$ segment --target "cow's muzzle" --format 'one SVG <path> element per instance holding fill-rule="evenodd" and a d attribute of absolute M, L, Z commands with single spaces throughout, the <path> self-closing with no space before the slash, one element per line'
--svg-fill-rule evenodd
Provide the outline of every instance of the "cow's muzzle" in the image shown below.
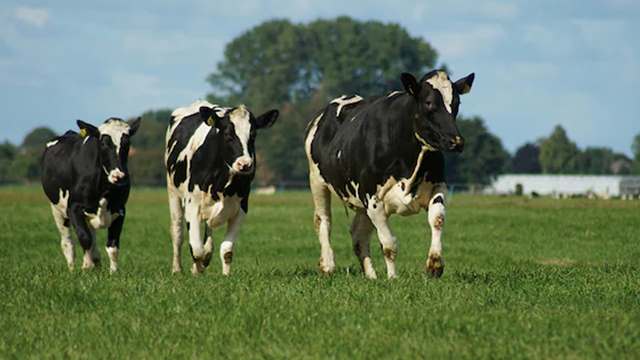
<path fill-rule="evenodd" d="M 251 173 L 253 165 L 253 161 L 251 157 L 247 156 L 243 156 L 236 159 L 232 166 L 232 170 L 237 174 L 247 174 Z"/>
<path fill-rule="evenodd" d="M 108 182 L 115 185 L 119 185 L 124 183 L 126 178 L 126 174 L 118 168 L 112 170 L 107 173 L 107 178 Z"/>
<path fill-rule="evenodd" d="M 449 147 L 449 151 L 456 152 L 462 152 L 464 147 L 464 139 L 460 136 L 455 136 L 450 140 Z"/>

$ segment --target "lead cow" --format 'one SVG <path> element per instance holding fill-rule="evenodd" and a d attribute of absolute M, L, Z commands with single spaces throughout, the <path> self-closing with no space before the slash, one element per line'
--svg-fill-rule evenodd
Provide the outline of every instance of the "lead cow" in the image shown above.
<path fill-rule="evenodd" d="M 447 190 L 444 178 L 444 161 L 442 151 L 461 152 L 465 143 L 455 123 L 460 103 L 459 96 L 470 91 L 474 78 L 474 73 L 453 83 L 444 71 L 430 71 L 418 81 L 413 75 L 404 72 L 400 77 L 406 91 L 395 91 L 383 96 L 365 98 L 355 95 L 334 99 L 308 126 L 305 141 L 305 148 L 309 164 L 310 183 L 315 209 L 314 221 L 321 247 L 320 270 L 326 274 L 335 271 L 334 255 L 330 243 L 331 219 L 331 191 L 356 212 L 350 230 L 355 253 L 367 278 L 376 278 L 369 251 L 369 237 L 374 228 L 377 232 L 386 264 L 388 278 L 396 278 L 395 260 L 398 250 L 397 240 L 389 228 L 388 219 L 391 214 L 410 215 L 426 208 L 431 229 L 431 244 L 425 268 L 432 276 L 440 277 L 444 269 L 441 240 L 445 216 L 445 199 Z"/>
<path fill-rule="evenodd" d="M 140 118 L 127 123 L 119 118 L 110 118 L 98 127 L 79 120 L 77 122 L 80 132 L 69 131 L 47 143 L 42 159 L 42 184 L 45 194 L 50 200 L 52 213 L 61 238 L 61 248 L 70 270 L 74 269 L 74 245 L 71 235 L 71 224 L 75 230 L 78 239 L 84 251 L 83 269 L 93 268 L 100 259 L 95 240 L 95 229 L 108 228 L 108 232 L 106 249 L 110 260 L 110 272 L 116 272 L 120 238 L 125 216 L 125 206 L 129 195 L 130 185 L 127 165 L 129 150 L 129 140 L 136 132 L 140 123 Z"/>
<path fill-rule="evenodd" d="M 167 183 L 171 220 L 171 233 L 173 244 L 173 273 L 182 271 L 180 258 L 182 239 L 183 220 L 185 219 L 189 238 L 189 244 L 193 261 L 192 274 L 201 273 L 208 265 L 211 259 L 213 249 L 212 230 L 227 223 L 227 232 L 220 246 L 220 254 L 223 275 L 229 275 L 233 254 L 233 245 L 237 237 L 240 226 L 248 210 L 248 203 L 251 183 L 255 174 L 255 144 L 256 130 L 271 127 L 278 117 L 278 110 L 271 110 L 258 117 L 254 117 L 252 113 L 243 105 L 233 108 L 222 107 L 203 101 L 197 101 L 189 106 L 176 109 L 172 114 L 172 119 L 167 131 L 165 160 L 167 173 Z M 200 222 L 205 222 L 205 243 L 201 239 Z"/>

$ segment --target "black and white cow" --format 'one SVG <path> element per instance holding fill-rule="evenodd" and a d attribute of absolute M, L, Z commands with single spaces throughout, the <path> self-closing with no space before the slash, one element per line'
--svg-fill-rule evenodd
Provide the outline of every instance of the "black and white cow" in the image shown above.
<path fill-rule="evenodd" d="M 192 274 L 199 274 L 209 265 L 213 249 L 212 230 L 227 223 L 226 235 L 220 245 L 220 254 L 223 275 L 229 275 L 233 252 L 233 245 L 243 220 L 248 211 L 248 203 L 251 183 L 254 177 L 256 168 L 255 147 L 256 130 L 272 126 L 279 114 L 277 110 L 271 110 L 258 117 L 254 117 L 252 113 L 243 105 L 233 108 L 226 108 L 211 104 L 205 101 L 197 101 L 189 106 L 176 109 L 172 114 L 172 119 L 167 131 L 165 160 L 167 172 L 167 182 L 171 220 L 171 233 L 173 245 L 173 273 L 182 271 L 180 259 L 183 219 L 185 219 L 189 238 L 189 244 L 193 261 Z M 202 242 L 200 226 L 200 222 L 205 222 L 205 232 L 206 242 Z"/>
<path fill-rule="evenodd" d="M 42 159 L 42 184 L 45 194 L 50 200 L 53 217 L 61 237 L 61 248 L 70 270 L 74 269 L 74 244 L 70 231 L 70 224 L 75 229 L 77 237 L 84 251 L 83 269 L 93 268 L 100 259 L 99 252 L 95 243 L 95 229 L 108 228 L 108 234 L 106 250 L 110 260 L 110 272 L 116 272 L 120 237 L 125 217 L 125 206 L 129 195 L 130 185 L 127 165 L 130 139 L 136 132 L 140 124 L 140 118 L 129 122 L 116 118 L 110 118 L 98 127 L 79 120 L 77 122 L 80 132 L 69 131 L 47 143 Z"/>
<path fill-rule="evenodd" d="M 425 269 L 433 276 L 441 276 L 445 265 L 442 256 L 441 234 L 444 222 L 446 189 L 442 151 L 462 151 L 464 143 L 455 123 L 460 103 L 459 95 L 469 92 L 473 83 L 474 73 L 453 83 L 444 71 L 431 71 L 418 82 L 412 74 L 404 73 L 401 77 L 405 92 L 395 91 L 383 96 L 364 98 L 357 96 L 343 96 L 332 101 L 308 126 L 305 141 L 305 147 L 310 169 L 310 183 L 315 209 L 314 221 L 321 245 L 320 270 L 329 274 L 335 270 L 334 254 L 330 244 L 331 219 L 330 192 L 334 193 L 355 211 L 351 232 L 354 251 L 367 278 L 376 278 L 369 251 L 369 238 L 372 231 L 376 230 L 383 252 L 389 278 L 396 278 L 395 261 L 398 249 L 397 242 L 388 225 L 388 219 L 391 214 L 412 215 L 424 208 L 428 211 L 428 222 L 431 228 L 431 244 Z"/>

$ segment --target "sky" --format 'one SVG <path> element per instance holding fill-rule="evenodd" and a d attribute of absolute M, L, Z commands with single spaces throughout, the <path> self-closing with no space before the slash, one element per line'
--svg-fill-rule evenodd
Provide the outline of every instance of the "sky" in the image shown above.
<path fill-rule="evenodd" d="M 205 80 L 223 56 L 225 44 L 252 27 L 272 18 L 285 18 L 297 23 L 346 15 L 361 20 L 375 20 L 401 24 L 413 36 L 422 37 L 438 51 L 440 63 L 446 64 L 454 80 L 471 72 L 477 74 L 473 90 L 462 98 L 461 114 L 482 116 L 490 130 L 501 138 L 506 148 L 512 152 L 521 145 L 547 135 L 559 123 L 579 146 L 606 146 L 629 155 L 633 137 L 640 131 L 640 0 L 591 1 L 587 0 L 496 1 L 460 0 L 446 1 L 340 1 L 328 0 L 142 1 L 24 1 L 4 0 L 0 6 L 0 106 L 4 113 L 0 120 L 0 139 L 19 144 L 27 133 L 36 126 L 48 126 L 60 133 L 75 126 L 76 118 L 98 123 L 111 116 L 129 118 L 151 109 L 178 107 L 204 97 L 211 89 Z"/>

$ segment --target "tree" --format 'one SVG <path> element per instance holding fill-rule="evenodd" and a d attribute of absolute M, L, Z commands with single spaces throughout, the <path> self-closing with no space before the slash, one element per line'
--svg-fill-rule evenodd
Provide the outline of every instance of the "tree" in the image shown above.
<path fill-rule="evenodd" d="M 528 174 L 537 174 L 541 172 L 541 168 L 539 158 L 540 149 L 538 145 L 531 143 L 527 143 L 518 148 L 511 162 L 511 170 L 513 173 Z"/>
<path fill-rule="evenodd" d="M 632 168 L 631 170 L 633 174 L 637 174 L 640 175 L 640 133 L 634 137 L 634 139 L 632 145 L 632 150 L 634 157 Z"/>
<path fill-rule="evenodd" d="M 12 164 L 18 152 L 16 147 L 12 144 L 6 141 L 2 144 L 0 144 L 0 184 L 5 183 L 11 182 L 17 180 L 13 171 L 12 170 Z"/>
<path fill-rule="evenodd" d="M 584 151 L 580 152 L 578 162 L 578 169 L 580 173 L 589 174 L 611 174 L 612 172 L 611 166 L 616 159 L 616 155 L 610 148 L 602 147 L 587 147 Z"/>
<path fill-rule="evenodd" d="M 31 149 L 42 148 L 49 141 L 58 135 L 54 131 L 47 127 L 37 127 L 28 133 L 23 140 L 21 145 L 21 149 Z"/>
<path fill-rule="evenodd" d="M 141 125 L 137 133 L 132 139 L 132 145 L 130 150 L 129 163 L 129 168 L 133 183 L 139 185 L 165 185 L 165 169 L 164 160 L 165 138 L 166 131 L 170 121 L 172 111 L 169 109 L 160 109 L 147 111 L 141 115 L 142 119 Z"/>
<path fill-rule="evenodd" d="M 259 134 L 257 141 L 258 159 L 262 168 L 257 176 L 258 182 L 301 181 L 306 179 L 306 160 L 302 147 L 304 130 L 314 113 L 321 109 L 329 99 L 344 94 L 356 93 L 367 96 L 401 88 L 399 77 L 402 72 L 412 72 L 419 76 L 436 65 L 436 51 L 424 39 L 411 37 L 403 28 L 396 24 L 386 24 L 376 21 L 363 22 L 346 17 L 330 20 L 319 20 L 306 24 L 294 24 L 286 20 L 274 20 L 265 22 L 240 35 L 226 46 L 223 59 L 208 79 L 214 91 L 207 98 L 214 103 L 233 106 L 245 102 L 256 115 L 274 107 L 281 110 L 281 116 L 275 126 Z"/>
<path fill-rule="evenodd" d="M 543 140 L 540 146 L 540 163 L 543 173 L 558 174 L 570 174 L 579 172 L 579 150 L 576 144 L 569 139 L 564 129 L 558 124 L 549 137 Z"/>
<path fill-rule="evenodd" d="M 30 181 L 35 181 L 39 179 L 41 171 L 40 166 L 40 160 L 45 147 L 46 143 L 57 136 L 49 127 L 37 127 L 28 133 L 23 140 L 16 155 L 11 163 L 10 168 L 15 180 Z"/>
<path fill-rule="evenodd" d="M 491 182 L 492 178 L 501 173 L 503 173 L 509 162 L 509 154 L 504 148 L 499 138 L 488 131 L 483 120 L 479 117 L 474 117 L 467 119 L 460 117 L 457 122 L 458 127 L 465 140 L 465 148 L 461 154 L 446 154 L 446 178 L 448 182 L 453 183 L 480 184 L 485 185 Z"/>

